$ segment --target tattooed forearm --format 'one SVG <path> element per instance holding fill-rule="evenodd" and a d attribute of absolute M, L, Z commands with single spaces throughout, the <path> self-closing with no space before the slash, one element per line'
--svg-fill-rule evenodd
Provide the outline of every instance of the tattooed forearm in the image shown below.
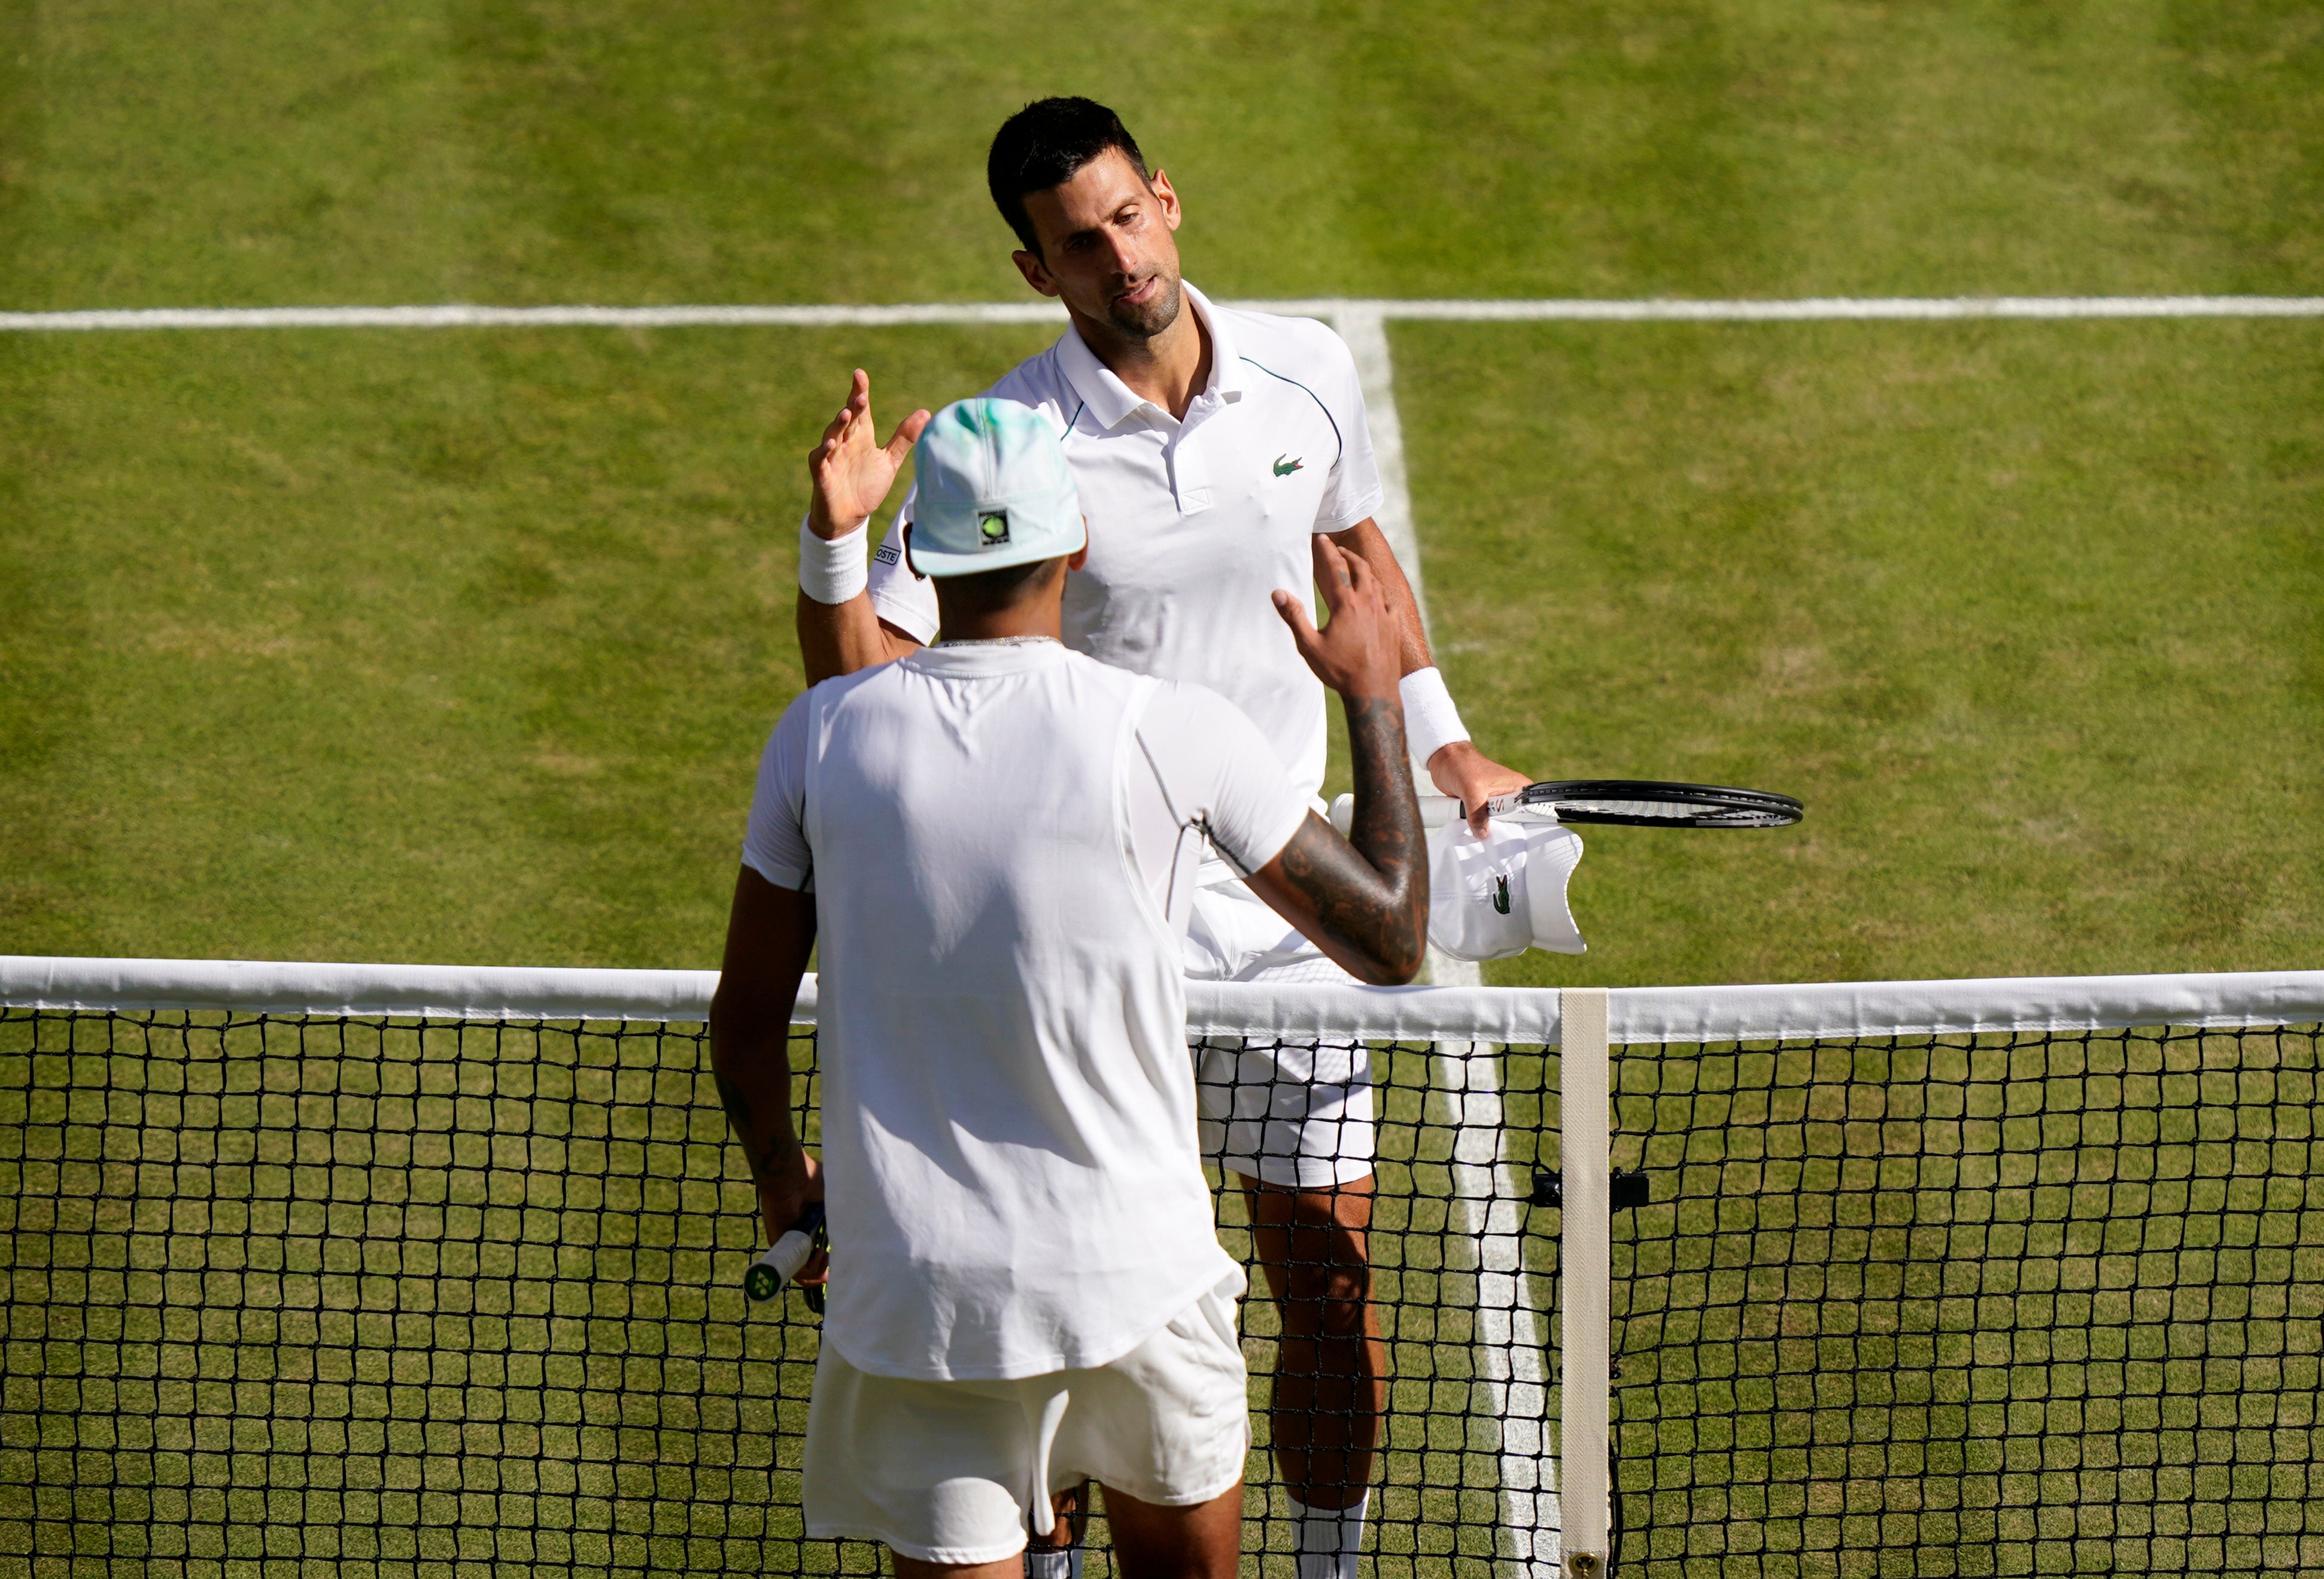
<path fill-rule="evenodd" d="M 761 1124 L 748 1094 L 723 1070 L 714 1068 L 714 1076 L 723 1106 L 755 1180 L 768 1180 L 781 1175 L 792 1162 L 796 1146 L 785 1146 L 778 1126 L 770 1126 L 777 1131 L 761 1139 Z"/>
<path fill-rule="evenodd" d="M 1313 928 L 1303 926 L 1333 957 L 1365 981 L 1399 983 L 1418 972 L 1426 943 L 1426 847 L 1412 780 L 1405 762 L 1402 708 L 1392 698 L 1348 698 L 1346 707 L 1356 784 L 1354 821 L 1346 841 L 1312 815 L 1271 865 L 1287 891 L 1282 897 L 1305 914 Z"/>
<path fill-rule="evenodd" d="M 1355 783 L 1354 814 L 1350 838 L 1353 845 L 1385 879 L 1398 888 L 1396 899 L 1400 908 L 1413 911 L 1405 920 L 1425 933 L 1425 904 L 1414 907 L 1414 879 L 1425 866 L 1425 846 L 1414 783 L 1406 758 L 1405 724 L 1399 700 L 1349 697 L 1344 700 Z"/>

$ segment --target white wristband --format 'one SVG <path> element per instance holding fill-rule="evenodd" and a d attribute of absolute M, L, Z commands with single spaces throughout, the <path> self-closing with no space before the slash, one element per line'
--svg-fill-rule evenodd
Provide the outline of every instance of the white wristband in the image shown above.
<path fill-rule="evenodd" d="M 1447 744 L 1471 739 L 1438 669 L 1430 666 L 1403 677 L 1399 685 L 1408 748 L 1415 761 L 1425 765 L 1436 751 Z"/>
<path fill-rule="evenodd" d="M 798 559 L 798 586 L 807 596 L 818 603 L 834 605 L 846 603 L 865 590 L 868 585 L 868 522 L 834 540 L 825 540 L 813 531 L 809 518 L 802 517 Z"/>

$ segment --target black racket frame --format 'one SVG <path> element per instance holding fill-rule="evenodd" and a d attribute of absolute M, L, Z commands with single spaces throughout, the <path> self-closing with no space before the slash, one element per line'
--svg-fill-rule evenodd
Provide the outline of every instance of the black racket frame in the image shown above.
<path fill-rule="evenodd" d="M 1780 793 L 1682 782 L 1616 780 L 1545 781 L 1529 786 L 1508 801 L 1509 809 L 1546 806 L 1554 811 L 1562 824 L 1715 829 L 1789 826 L 1801 821 L 1805 809 L 1798 799 Z M 1621 801 L 1656 801 L 1697 808 L 1688 816 L 1646 816 L 1580 808 L 1569 812 L 1561 802 Z"/>

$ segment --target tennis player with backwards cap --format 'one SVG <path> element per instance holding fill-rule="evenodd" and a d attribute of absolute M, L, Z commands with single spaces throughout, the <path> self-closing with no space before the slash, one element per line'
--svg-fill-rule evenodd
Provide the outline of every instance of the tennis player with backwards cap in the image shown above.
<path fill-rule="evenodd" d="M 1408 586 L 1371 516 L 1381 499 L 1356 370 L 1346 346 L 1322 323 L 1221 308 L 1179 277 L 1179 199 L 1111 111 L 1084 98 L 1031 104 L 1000 129 L 987 163 L 991 197 L 1022 244 L 1013 260 L 1032 289 L 1065 304 L 1072 328 L 987 392 L 1036 408 L 1061 436 L 1091 522 L 1088 559 L 1064 587 L 1065 645 L 1134 671 L 1209 686 L 1249 714 L 1305 796 L 1321 790 L 1327 750 L 1323 691 L 1268 605 L 1271 595 L 1311 596 L 1311 539 L 1325 538 L 1370 568 L 1395 616 L 1408 749 L 1441 790 L 1482 812 L 1487 798 L 1528 782 L 1475 750 L 1434 666 Z M 1240 1177 L 1285 1332 L 1270 1438 L 1301 1521 L 1299 1579 L 1352 1579 L 1364 1524 L 1386 1362 L 1370 1299 L 1367 1245 L 1375 1145 L 1370 1053 L 1354 1046 L 1245 1048 L 1231 1039 L 1197 1048 L 1205 1150 Z M 816 452 L 816 500 L 801 532 L 799 635 L 810 679 L 899 659 L 947 630 L 937 586 L 905 561 L 899 533 L 917 508 L 908 497 L 867 577 L 865 525 L 925 420 L 917 412 L 882 449 L 872 433 L 868 377 L 857 371 L 850 400 Z M 1193 978 L 1275 982 L 1348 979 L 1332 956 L 1286 925 L 1223 859 L 1200 873 L 1185 956 Z M 1065 1566 L 1035 1554 L 1030 1579 L 1053 1579 Z"/>
<path fill-rule="evenodd" d="M 1249 1416 L 1233 1305 L 1245 1280 L 1217 1242 L 1198 1141 L 1180 949 L 1203 843 L 1243 872 L 1252 891 L 1346 970 L 1370 982 L 1406 981 L 1423 959 L 1428 907 L 1425 847 L 1404 753 L 1397 635 L 1379 577 L 1320 538 L 1312 567 L 1332 615 L 1319 634 L 1298 597 L 1275 599 L 1288 636 L 1316 676 L 1343 696 L 1357 784 L 1351 843 L 1318 818 L 1258 726 L 1216 693 L 1106 665 L 1060 644 L 1066 574 L 1091 552 L 1076 486 L 1052 423 L 1023 405 L 982 398 L 949 406 L 927 427 L 906 560 L 935 587 L 943 644 L 812 688 L 786 710 L 763 754 L 711 1023 L 713 1068 L 757 1183 L 770 1240 L 824 1197 L 835 1264 L 805 1445 L 804 1517 L 808 1534 L 883 1541 L 903 1579 L 940 1573 L 1006 1579 L 1021 1570 L 1028 1533 L 1054 1529 L 1053 1494 L 1093 1477 L 1103 1489 L 1121 1571 L 1131 1579 L 1229 1579 L 1237 1570 Z M 821 1169 L 793 1134 L 786 1037 L 803 971 L 820 943 Z"/>

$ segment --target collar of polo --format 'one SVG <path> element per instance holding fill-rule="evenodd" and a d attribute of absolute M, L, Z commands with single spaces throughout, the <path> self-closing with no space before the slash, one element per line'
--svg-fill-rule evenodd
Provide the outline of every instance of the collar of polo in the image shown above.
<path fill-rule="evenodd" d="M 1112 429 L 1148 403 L 1101 362 L 1072 326 L 1057 343 L 1060 365 L 1088 411 L 1103 429 Z M 1237 349 L 1205 296 L 1190 282 L 1181 282 L 1186 302 L 1210 333 L 1213 356 L 1210 380 L 1204 392 L 1229 401 L 1239 400 L 1245 391 L 1243 365 Z"/>

